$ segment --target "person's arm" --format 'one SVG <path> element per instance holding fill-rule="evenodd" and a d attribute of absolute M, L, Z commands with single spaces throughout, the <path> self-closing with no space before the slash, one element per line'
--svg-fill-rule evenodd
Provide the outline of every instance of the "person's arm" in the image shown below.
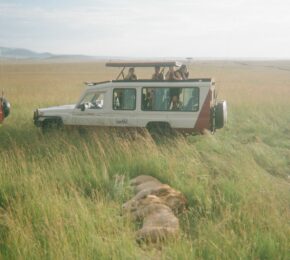
<path fill-rule="evenodd" d="M 176 71 L 173 75 L 174 80 L 182 80 L 182 74 L 181 76 L 180 72 Z"/>
<path fill-rule="evenodd" d="M 168 80 L 169 80 L 170 76 L 170 72 L 168 71 L 166 74 L 165 79 Z"/>

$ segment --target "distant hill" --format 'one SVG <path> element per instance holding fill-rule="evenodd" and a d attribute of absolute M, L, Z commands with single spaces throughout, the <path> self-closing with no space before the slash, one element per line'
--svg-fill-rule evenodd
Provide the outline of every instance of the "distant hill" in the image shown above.
<path fill-rule="evenodd" d="M 108 58 L 104 56 L 97 56 L 77 55 L 54 54 L 47 52 L 42 52 L 44 53 L 37 52 L 22 48 L 14 48 L 0 47 L 0 59 L 75 59 L 79 60 L 98 59 L 104 59 Z"/>
<path fill-rule="evenodd" d="M 72 61 L 102 61 L 107 60 L 105 61 L 112 60 L 149 60 L 147 61 L 166 60 L 191 61 L 190 57 L 185 58 L 179 57 L 143 57 L 115 56 L 111 56 L 107 55 L 101 56 L 94 56 L 79 54 L 55 54 L 47 52 L 36 52 L 28 49 L 22 48 L 17 48 L 1 47 L 0 45 L 0 59 L 15 60 L 38 60 L 55 61 L 60 62 L 65 61 L 63 62 Z"/>
<path fill-rule="evenodd" d="M 53 54 L 47 52 L 41 53 L 35 52 L 27 49 L 19 48 L 14 48 L 0 47 L 0 58 L 11 59 L 43 59 L 50 58 L 54 56 Z"/>
<path fill-rule="evenodd" d="M 106 56 L 108 55 L 100 56 L 94 56 L 79 54 L 55 54 L 47 52 L 36 52 L 28 49 L 22 48 L 17 48 L 1 47 L 0 45 L 0 59 L 15 60 L 41 60 L 62 62 L 73 61 L 102 61 L 107 60 L 105 61 L 112 60 L 149 60 L 147 61 L 154 60 L 152 61 L 161 60 L 177 60 L 182 62 L 184 61 L 191 62 L 192 58 L 188 57 L 186 59 L 181 57 L 142 57 L 112 56 Z"/>

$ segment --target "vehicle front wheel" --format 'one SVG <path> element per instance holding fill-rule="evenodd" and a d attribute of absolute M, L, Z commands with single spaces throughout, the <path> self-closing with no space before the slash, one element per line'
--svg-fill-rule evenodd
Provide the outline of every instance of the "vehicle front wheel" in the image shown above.
<path fill-rule="evenodd" d="M 42 132 L 45 133 L 49 132 L 53 130 L 58 130 L 62 128 L 63 124 L 62 125 L 62 120 L 60 119 L 45 119 L 42 124 L 41 129 L 42 127 Z"/>

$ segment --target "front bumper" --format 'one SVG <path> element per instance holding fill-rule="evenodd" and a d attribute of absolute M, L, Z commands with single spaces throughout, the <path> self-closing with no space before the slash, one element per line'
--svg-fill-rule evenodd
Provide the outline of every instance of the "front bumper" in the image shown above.
<path fill-rule="evenodd" d="M 40 127 L 42 126 L 42 120 L 41 122 L 38 110 L 35 110 L 33 114 L 33 118 L 34 124 L 35 126 Z"/>

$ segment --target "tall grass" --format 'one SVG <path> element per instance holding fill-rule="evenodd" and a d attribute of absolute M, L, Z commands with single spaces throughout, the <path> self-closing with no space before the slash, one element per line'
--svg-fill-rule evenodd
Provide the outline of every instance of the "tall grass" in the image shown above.
<path fill-rule="evenodd" d="M 195 63 L 190 74 L 204 76 L 215 75 L 220 85 L 220 97 L 226 97 L 229 103 L 229 125 L 213 135 L 164 138 L 155 142 L 147 132 L 127 133 L 102 129 L 92 130 L 81 133 L 75 129 L 43 134 L 32 125 L 32 110 L 38 106 L 70 103 L 77 99 L 82 87 L 80 83 L 89 79 L 100 80 L 113 77 L 113 73 L 105 75 L 101 64 L 89 63 L 67 64 L 4 64 L 0 78 L 0 84 L 4 85 L 13 108 L 11 115 L 0 129 L 0 252 L 1 258 L 46 259 L 239 259 L 288 259 L 290 234 L 289 215 L 290 118 L 287 113 L 290 109 L 290 95 L 284 96 L 288 92 L 290 77 L 287 73 L 261 64 L 251 63 L 246 66 L 233 63 Z M 127 180 L 140 174 L 152 175 L 185 193 L 189 203 L 188 211 L 181 216 L 181 238 L 177 241 L 170 241 L 158 247 L 139 246 L 134 240 L 135 224 L 121 215 L 121 205 L 133 195 Z"/>

